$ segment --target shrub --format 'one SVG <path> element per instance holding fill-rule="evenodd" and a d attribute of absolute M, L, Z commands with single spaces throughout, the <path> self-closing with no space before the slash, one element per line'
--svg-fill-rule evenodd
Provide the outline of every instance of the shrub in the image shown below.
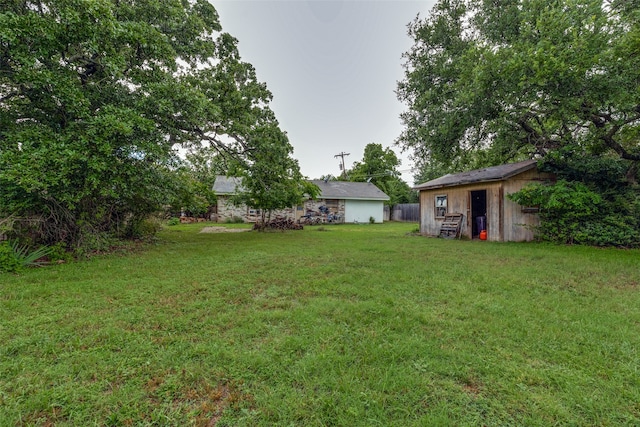
<path fill-rule="evenodd" d="M 628 247 L 640 245 L 640 233 L 637 222 L 632 215 L 625 214 L 619 201 L 606 200 L 602 195 L 581 182 L 560 180 L 553 185 L 536 184 L 528 185 L 518 192 L 508 195 L 510 199 L 523 206 L 539 206 L 540 226 L 533 228 L 538 238 L 558 243 L 583 244 L 598 246 L 617 246 Z"/>
<path fill-rule="evenodd" d="M 167 221 L 167 225 L 170 226 L 180 225 L 180 221 L 178 217 L 172 217 Z"/>
<path fill-rule="evenodd" d="M 640 232 L 628 223 L 632 219 L 612 215 L 597 221 L 590 221 L 584 224 L 575 235 L 575 242 L 593 246 L 611 246 L 630 247 L 637 246 L 640 241 Z"/>
<path fill-rule="evenodd" d="M 58 262 L 68 262 L 73 259 L 73 255 L 67 248 L 63 242 L 59 242 L 54 245 L 50 247 L 50 251 L 48 255 L 49 261 L 53 263 Z"/>
<path fill-rule="evenodd" d="M 21 270 L 25 267 L 39 266 L 45 264 L 41 259 L 47 256 L 51 252 L 50 248 L 45 246 L 35 250 L 31 250 L 27 245 L 20 245 L 18 241 L 8 242 L 10 241 L 5 241 L 0 244 L 0 271 L 9 272 L 16 272 Z"/>
<path fill-rule="evenodd" d="M 15 254 L 11 246 L 8 241 L 4 241 L 0 243 L 0 271 L 9 272 L 13 272 L 18 271 L 21 267 L 20 263 Z"/>
<path fill-rule="evenodd" d="M 374 224 L 376 221 L 374 217 L 372 216 L 370 216 L 369 221 L 370 224 Z"/>
<path fill-rule="evenodd" d="M 112 248 L 118 244 L 118 239 L 107 232 L 95 232 L 93 233 L 83 233 L 81 239 L 79 239 L 74 250 L 74 254 L 78 257 L 88 257 L 94 253 L 109 252 Z"/>
<path fill-rule="evenodd" d="M 15 220 L 16 220 L 14 216 L 11 215 L 7 217 L 0 217 L 0 236 L 4 235 L 9 232 L 13 231 Z"/>
<path fill-rule="evenodd" d="M 141 219 L 133 220 L 129 222 L 126 230 L 125 237 L 129 238 L 138 239 L 142 239 L 154 236 L 157 232 L 161 230 L 162 226 L 160 221 L 157 218 L 151 217 Z"/>
<path fill-rule="evenodd" d="M 244 221 L 242 217 L 236 216 L 232 216 L 234 217 L 227 218 L 225 221 L 225 223 L 230 224 L 239 224 L 244 223 Z"/>

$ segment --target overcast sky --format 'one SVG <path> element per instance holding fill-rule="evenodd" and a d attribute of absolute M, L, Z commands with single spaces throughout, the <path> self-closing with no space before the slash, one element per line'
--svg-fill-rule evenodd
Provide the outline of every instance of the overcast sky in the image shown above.
<path fill-rule="evenodd" d="M 255 67 L 259 80 L 265 82 L 274 97 L 271 105 L 282 128 L 288 135 L 303 174 L 312 179 L 329 174 L 340 175 L 339 160 L 333 156 L 343 152 L 351 154 L 345 158 L 347 169 L 362 159 L 365 146 L 371 142 L 392 148 L 402 160 L 403 179 L 412 185 L 412 167 L 406 154 L 393 144 L 403 129 L 398 115 L 406 108 L 395 97 L 396 82 L 403 78 L 402 55 L 413 44 L 407 34 L 407 25 L 419 14 L 425 16 L 435 1 L 381 0 L 211 0 L 219 13 L 223 29 L 239 40 L 240 56 Z"/>

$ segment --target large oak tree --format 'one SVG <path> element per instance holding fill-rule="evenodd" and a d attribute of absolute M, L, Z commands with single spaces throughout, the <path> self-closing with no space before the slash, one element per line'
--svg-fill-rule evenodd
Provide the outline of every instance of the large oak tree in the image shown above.
<path fill-rule="evenodd" d="M 168 200 L 177 187 L 174 173 L 178 147 L 197 148 L 203 146 L 218 153 L 218 158 L 234 158 L 242 161 L 262 144 L 260 134 L 282 132 L 269 106 L 271 95 L 265 84 L 257 81 L 254 68 L 241 60 L 233 37 L 223 32 L 215 8 L 206 0 L 5 0 L 0 11 L 0 216 L 13 215 L 36 218 L 41 238 L 47 242 L 63 241 L 73 246 L 95 233 L 125 232 Z M 293 150 L 288 144 L 277 153 L 287 160 Z"/>
<path fill-rule="evenodd" d="M 427 17 L 418 17 L 408 27 L 415 44 L 405 55 L 405 78 L 398 85 L 398 97 L 409 107 L 402 117 L 406 128 L 397 142 L 413 152 L 418 163 L 437 173 L 505 162 L 518 159 L 549 156 L 606 157 L 623 163 L 626 179 L 635 182 L 640 158 L 640 3 L 635 0 L 440 0 Z"/>

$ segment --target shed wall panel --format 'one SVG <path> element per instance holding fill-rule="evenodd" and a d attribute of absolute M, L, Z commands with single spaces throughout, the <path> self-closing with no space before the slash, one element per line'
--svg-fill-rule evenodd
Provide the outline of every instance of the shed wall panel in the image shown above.
<path fill-rule="evenodd" d="M 490 182 L 438 189 L 424 190 L 420 192 L 421 215 L 420 224 L 421 234 L 432 236 L 438 236 L 443 218 L 435 218 L 435 197 L 441 195 L 447 195 L 447 212 L 452 213 L 462 213 L 464 218 L 461 230 L 461 235 L 472 238 L 472 225 L 471 210 L 469 192 L 479 190 L 486 190 L 487 194 L 487 228 L 488 240 L 500 240 L 500 234 L 500 182 Z"/>
<path fill-rule="evenodd" d="M 532 228 L 540 224 L 539 215 L 536 213 L 527 212 L 523 211 L 523 207 L 509 199 L 508 195 L 518 191 L 528 184 L 535 182 L 543 182 L 553 180 L 553 175 L 546 173 L 541 173 L 534 169 L 518 175 L 504 182 L 504 210 L 503 214 L 504 220 L 504 241 L 530 241 L 534 239 L 534 232 Z"/>

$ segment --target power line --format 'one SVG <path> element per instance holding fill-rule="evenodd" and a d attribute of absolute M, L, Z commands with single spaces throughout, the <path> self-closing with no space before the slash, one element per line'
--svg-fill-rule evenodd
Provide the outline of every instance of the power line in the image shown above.
<path fill-rule="evenodd" d="M 371 174 L 368 174 L 365 176 L 374 178 L 386 176 L 391 176 L 395 173 L 401 174 L 407 172 L 413 172 L 419 170 L 416 168 L 412 169 L 409 169 L 393 171 L 388 171 Z"/>
<path fill-rule="evenodd" d="M 340 157 L 341 159 L 340 168 L 343 172 L 343 175 L 348 179 L 345 166 L 344 157 L 350 155 L 350 153 L 341 152 L 333 157 L 336 158 Z"/>

